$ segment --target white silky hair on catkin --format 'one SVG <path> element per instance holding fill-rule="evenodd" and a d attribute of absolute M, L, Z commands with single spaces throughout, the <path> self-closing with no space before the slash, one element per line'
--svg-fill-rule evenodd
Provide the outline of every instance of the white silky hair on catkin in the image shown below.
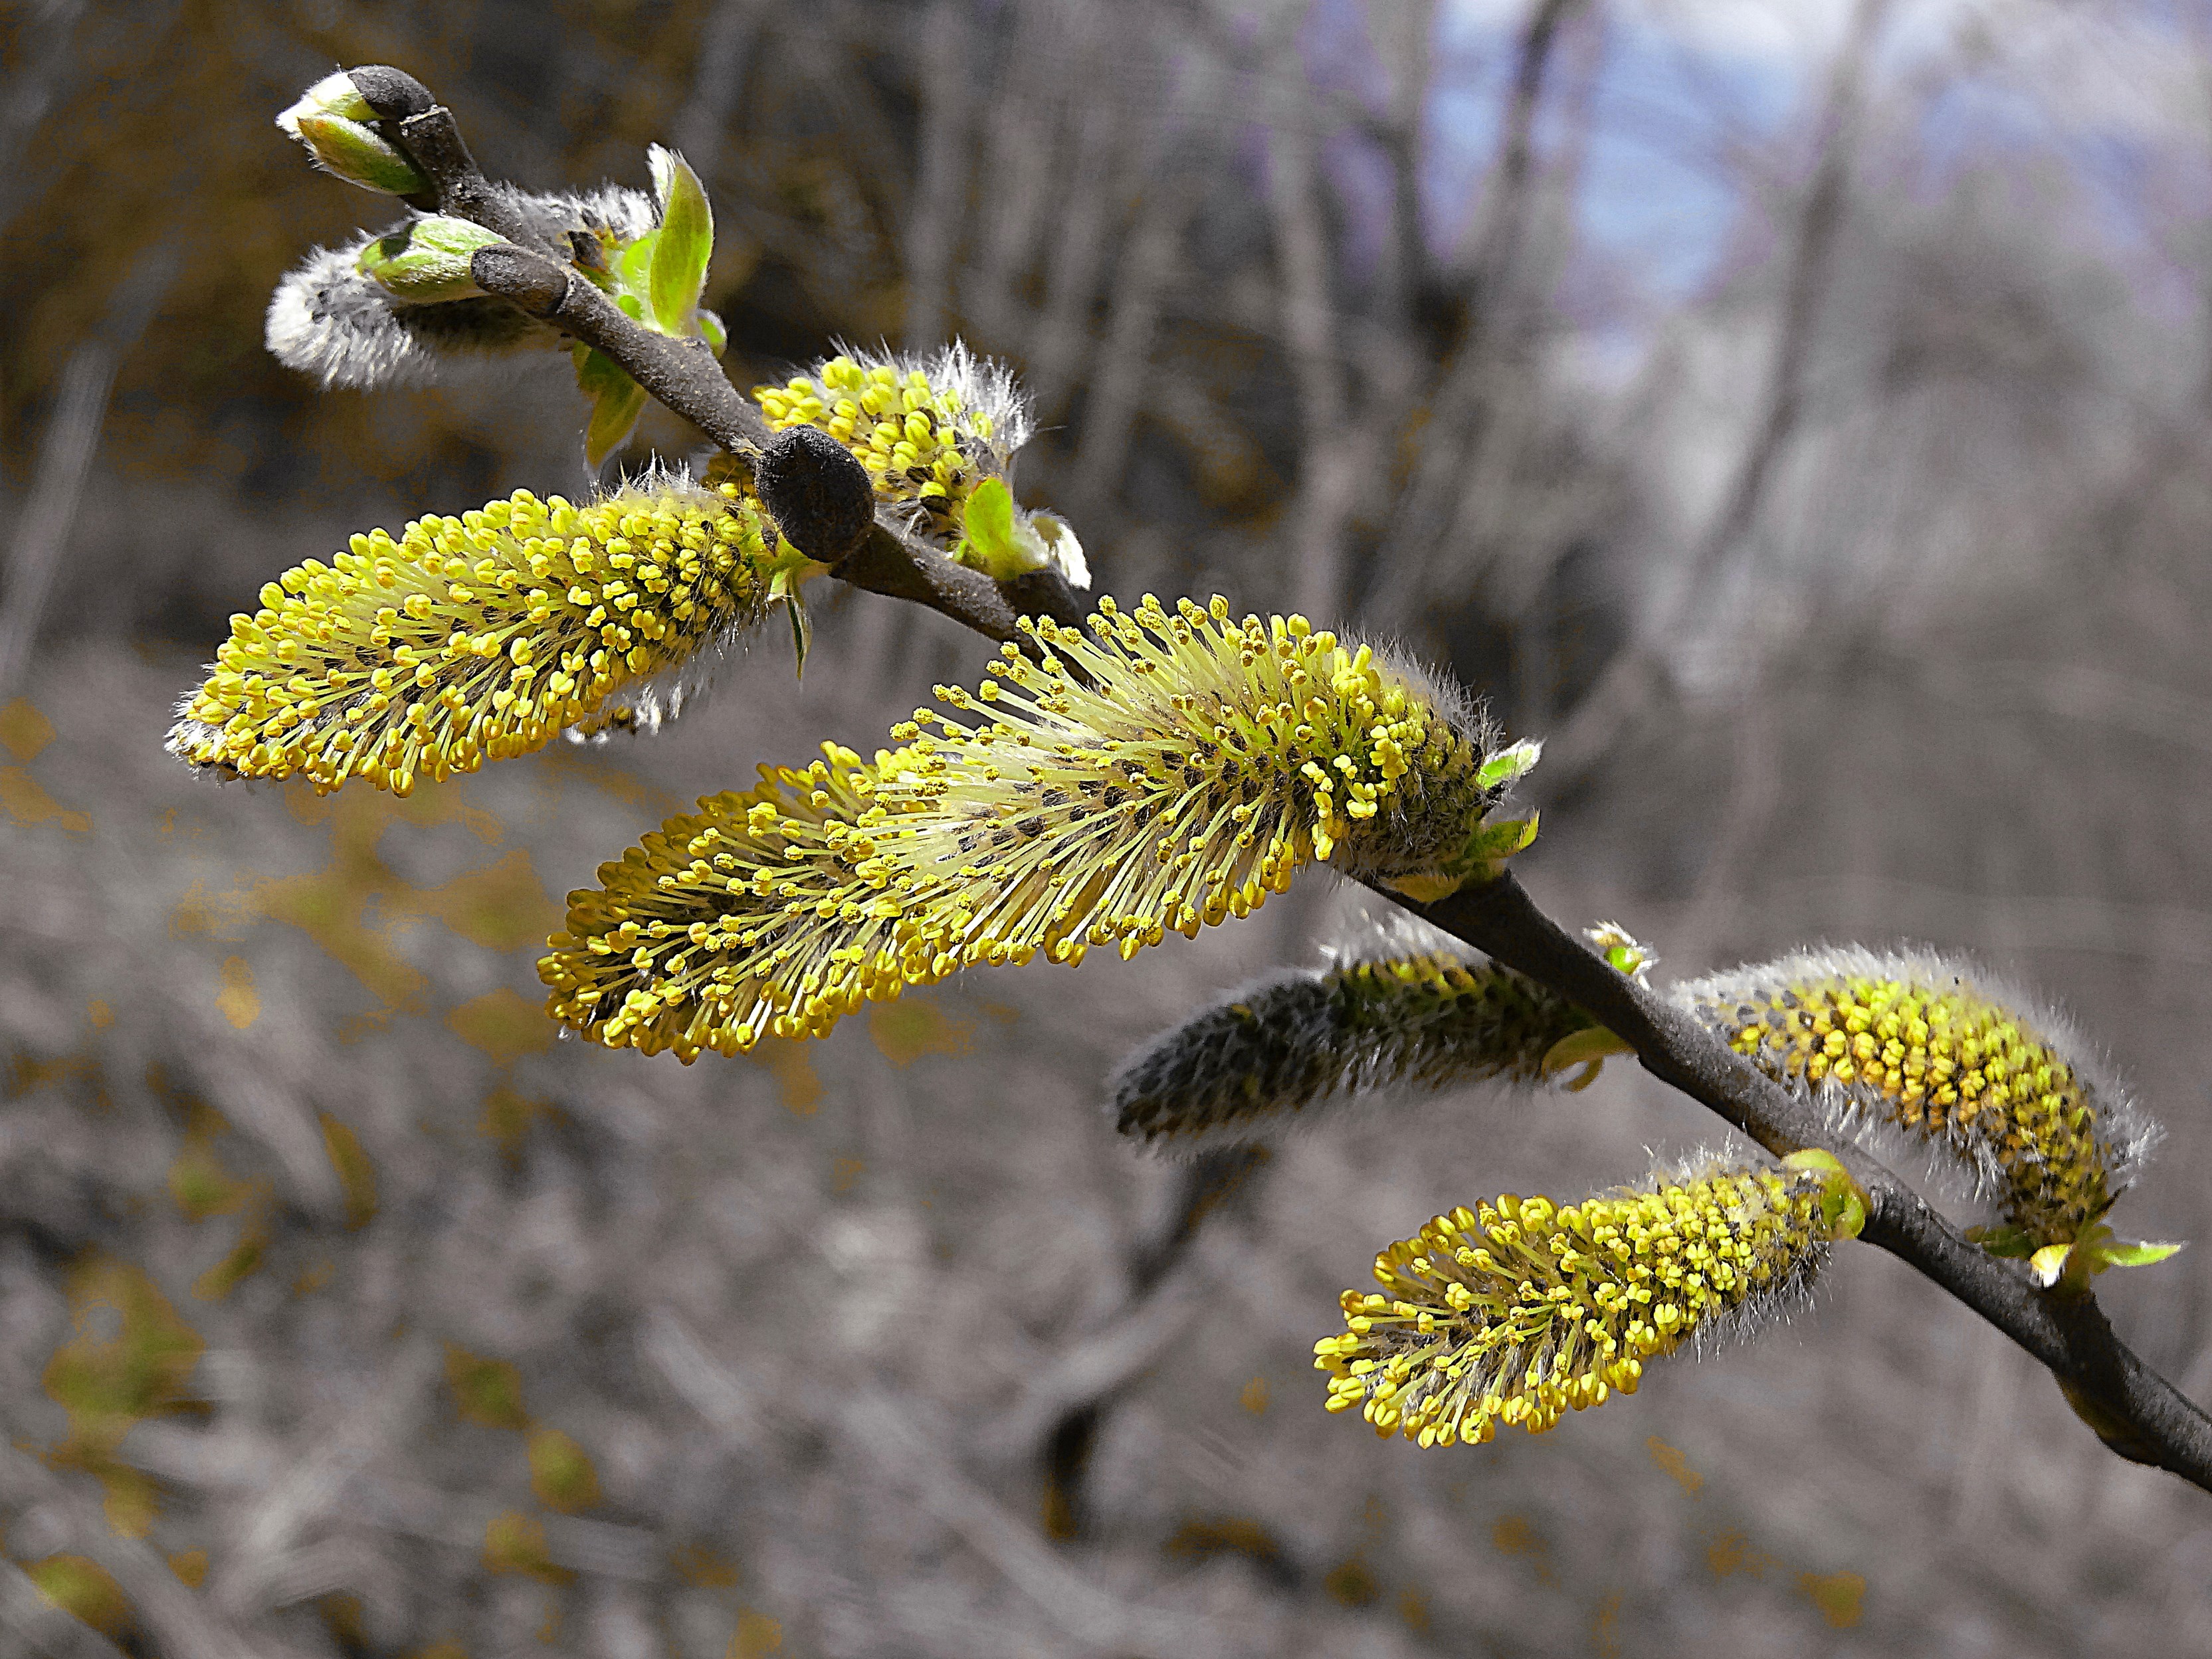
<path fill-rule="evenodd" d="M 1309 1128 L 1377 1108 L 1405 1095 L 1431 1095 L 1464 1082 L 1486 1081 L 1522 1093 L 1542 1086 L 1528 1073 L 1536 1054 L 1452 1041 L 1452 1010 L 1414 1006 L 1424 986 L 1406 988 L 1403 1017 L 1393 1020 L 1389 986 L 1378 981 L 1356 1000 L 1346 998 L 1339 976 L 1365 964 L 1437 957 L 1477 973 L 1507 973 L 1463 943 L 1363 890 L 1350 889 L 1321 968 L 1280 969 L 1237 987 L 1130 1053 L 1111 1074 L 1107 1090 L 1118 1131 L 1169 1157 L 1179 1157 Z M 1176 1127 L 1147 1131 L 1139 1107 L 1164 1101 Z M 1541 1046 L 1585 1022 L 1562 1005 L 1562 1030 L 1542 1033 Z M 1510 975 L 1532 1001 L 1550 997 L 1533 982 Z"/>
<path fill-rule="evenodd" d="M 277 283 L 265 318 L 264 345 L 286 367 L 318 377 L 325 389 L 419 386 L 452 382 L 456 377 L 501 380 L 542 366 L 567 364 L 563 336 L 501 300 L 485 297 L 418 305 L 402 304 L 356 267 L 362 250 L 399 227 L 362 232 L 337 247 L 316 249 Z M 529 192 L 499 185 L 498 192 L 538 239 L 561 249 L 571 232 L 607 231 L 622 243 L 634 240 L 656 227 L 659 211 L 649 195 L 611 184 L 589 191 Z"/>
<path fill-rule="evenodd" d="M 1701 1005 L 1733 1009 L 1766 1000 L 1772 988 L 1858 978 L 1899 981 L 1938 992 L 1954 988 L 2011 1012 L 2072 1067 L 2095 1106 L 2100 1142 L 2111 1150 L 2109 1180 L 2115 1198 L 2148 1162 L 2165 1132 L 2140 1104 L 2111 1062 L 2067 1015 L 2046 1000 L 1964 957 L 1917 945 L 1886 950 L 1824 945 L 1668 987 L 1667 998 L 1702 1020 Z M 1879 1156 L 1925 1157 L 1931 1178 L 1956 1191 L 1962 1174 L 1971 1176 L 1971 1198 L 1984 1204 L 2002 1195 L 2006 1180 L 1990 1150 L 1976 1137 L 1954 1132 L 1936 1138 L 1888 1121 L 1887 1102 L 1850 1085 L 1795 1077 L 1781 1079 L 1784 1086 L 1819 1109 L 1835 1132 L 1866 1145 Z"/>
<path fill-rule="evenodd" d="M 708 639 L 691 656 L 612 695 L 597 714 L 564 728 L 562 735 L 571 744 L 603 745 L 617 735 L 651 738 L 708 700 L 719 674 L 731 655 L 741 653 L 761 619 L 757 616 L 736 618 Z M 656 462 L 595 499 L 604 501 L 681 495 L 703 505 L 723 505 L 720 494 L 696 480 L 684 464 Z"/>
<path fill-rule="evenodd" d="M 1337 914 L 1322 950 L 1322 962 L 1333 968 L 1421 956 L 1440 957 L 1470 964 L 1484 960 L 1480 952 L 1460 939 L 1367 889 L 1348 881 L 1341 884 Z"/>
<path fill-rule="evenodd" d="M 265 316 L 264 344 L 284 366 L 316 377 L 325 389 L 420 386 L 449 382 L 456 374 L 509 376 L 537 362 L 563 364 L 557 332 L 501 301 L 484 297 L 423 305 L 402 305 L 356 267 L 358 254 L 380 233 L 365 233 L 339 247 L 316 250 L 278 283 Z"/>

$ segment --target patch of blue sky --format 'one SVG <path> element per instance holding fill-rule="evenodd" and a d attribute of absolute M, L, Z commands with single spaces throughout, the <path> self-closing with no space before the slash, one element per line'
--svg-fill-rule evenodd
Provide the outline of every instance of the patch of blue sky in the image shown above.
<path fill-rule="evenodd" d="M 1746 177 L 1741 163 L 1771 147 L 1803 96 L 1805 59 L 1773 50 L 1735 50 L 1710 33 L 1686 32 L 1647 16 L 1610 15 L 1589 94 L 1589 129 L 1576 201 L 1575 222 L 1587 257 L 1635 272 L 1655 301 L 1686 297 L 1706 283 L 1727 245 L 1742 203 Z M 1423 194 L 1431 246 L 1442 252 L 1457 246 L 1481 211 L 1480 191 L 1496 158 L 1522 9 L 1464 1 L 1440 13 Z M 1554 56 L 1538 142 L 1547 149 L 1559 143 L 1571 50 L 1564 41 Z"/>

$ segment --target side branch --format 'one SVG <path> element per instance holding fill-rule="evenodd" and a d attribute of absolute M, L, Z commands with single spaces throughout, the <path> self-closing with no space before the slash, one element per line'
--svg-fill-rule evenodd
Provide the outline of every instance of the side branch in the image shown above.
<path fill-rule="evenodd" d="M 1611 966 L 1536 908 L 1510 873 L 1431 905 L 1408 907 L 1462 940 L 1574 1000 L 1633 1048 L 1646 1070 L 1710 1108 L 1776 1155 L 1816 1148 L 1836 1154 L 1869 1196 L 1869 1214 L 1862 1238 L 1892 1253 L 1980 1315 L 2051 1370 L 2069 1402 L 2115 1453 L 2168 1471 L 2212 1492 L 2212 1420 L 2120 1342 L 2093 1296 L 2041 1291 L 2014 1264 L 1992 1257 L 1961 1237 L 1905 1183 L 1852 1143 L 1833 1134 L 1808 1106 L 1711 1036 L 1694 1018 Z"/>
<path fill-rule="evenodd" d="M 505 244 L 477 250 L 470 271 L 480 288 L 595 349 L 627 372 L 647 392 L 730 453 L 750 459 L 775 436 L 757 409 L 732 386 L 702 340 L 664 336 L 636 323 L 560 257 L 539 245 L 501 188 L 485 178 L 472 158 L 451 112 L 415 78 L 387 66 L 364 66 L 349 74 L 381 118 L 380 125 L 433 182 L 428 199 L 410 199 L 410 205 L 469 220 L 506 239 Z M 1078 626 L 1087 611 L 1057 571 L 1033 572 L 1001 585 L 928 549 L 914 548 L 880 526 L 833 570 L 851 586 L 923 605 L 1000 642 L 1018 637 L 1016 621 L 1020 615 L 1042 614 Z"/>
<path fill-rule="evenodd" d="M 732 385 L 702 339 L 682 339 L 651 331 L 628 317 L 599 289 L 562 262 L 519 245 L 482 247 L 471 257 L 470 272 L 479 287 L 598 349 L 623 368 L 648 394 L 699 428 L 722 449 L 738 454 L 756 453 L 774 436 L 763 416 Z"/>
<path fill-rule="evenodd" d="M 2016 1268 L 1968 1243 L 1893 1173 L 1832 1131 L 1808 1106 L 1711 1036 L 1698 1022 L 1613 968 L 1538 910 L 1510 874 L 1413 910 L 1447 932 L 1578 1004 L 1632 1048 L 1644 1066 L 1778 1155 L 1818 1148 L 1838 1156 L 1869 1196 L 1869 1215 L 1861 1237 L 1889 1251 L 1986 1319 L 2051 1370 L 2070 1404 L 2113 1451 L 2212 1490 L 2212 1421 L 2119 1341 L 2092 1295 L 2039 1291 Z M 395 70 L 374 66 L 349 71 L 388 137 L 408 152 L 433 187 L 410 205 L 471 220 L 505 240 L 474 254 L 471 272 L 480 287 L 605 354 L 653 397 L 731 453 L 751 460 L 774 439 L 761 413 L 732 386 L 703 343 L 646 330 L 529 232 L 506 192 L 478 171 L 452 116 L 419 82 Z M 1018 617 L 1035 614 L 1079 627 L 1088 609 L 1056 571 L 1037 571 L 1000 583 L 927 549 L 915 547 L 878 524 L 833 568 L 839 579 L 872 592 L 924 605 L 996 641 L 1018 638 Z"/>

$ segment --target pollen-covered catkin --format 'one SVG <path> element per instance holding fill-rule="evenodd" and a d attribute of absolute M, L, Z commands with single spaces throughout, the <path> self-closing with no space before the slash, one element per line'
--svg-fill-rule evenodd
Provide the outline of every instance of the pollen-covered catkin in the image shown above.
<path fill-rule="evenodd" d="M 887 885 L 943 895 L 929 922 L 954 960 L 974 964 L 1042 949 L 1054 962 L 1079 960 L 1088 945 L 1114 945 L 1126 958 L 1172 929 L 1185 933 L 1252 911 L 1309 861 L 1327 861 L 1352 878 L 1387 879 L 1449 870 L 1501 793 L 1480 776 L 1495 736 L 1476 710 L 1400 660 L 1312 630 L 1302 617 L 1231 620 L 1225 599 L 1170 613 L 1149 595 L 1132 615 L 1103 600 L 1090 624 L 1094 639 L 1046 619 L 1023 623 L 1042 648 L 1036 662 L 1009 644 L 977 692 L 939 686 L 939 701 L 975 723 L 924 710 L 893 734 L 909 746 L 914 764 L 878 793 L 887 810 L 872 869 Z"/>
<path fill-rule="evenodd" d="M 1325 969 L 1280 973 L 1232 993 L 1152 1040 L 1123 1061 L 1109 1085 L 1118 1130 L 1157 1148 L 1186 1152 L 1278 1130 L 1288 1122 L 1308 1121 L 1320 1107 L 1395 1085 L 1434 1090 L 1484 1079 L 1532 1085 L 1546 1080 L 1546 1059 L 1565 1038 L 1595 1028 L 1595 1020 L 1569 1001 L 1515 971 L 1474 956 L 1437 930 L 1415 924 L 1419 936 L 1402 927 L 1387 955 L 1352 951 Z"/>
<path fill-rule="evenodd" d="M 1512 1195 L 1432 1218 L 1416 1237 L 1392 1244 L 1374 1263 L 1378 1291 L 1346 1291 L 1341 1298 L 1346 1332 L 1316 1343 L 1316 1368 L 1329 1373 L 1328 1410 L 1358 1409 L 1382 1437 L 1400 1434 L 1424 1446 L 1489 1441 L 1500 1424 L 1541 1433 L 1565 1414 L 1636 1390 L 1645 1361 L 1669 1353 L 1686 1340 L 1734 1330 L 1805 1291 L 1838 1231 L 1828 1194 L 1840 1171 L 1717 1165 L 1594 1196 L 1574 1206 Z"/>
<path fill-rule="evenodd" d="M 1986 981 L 1969 965 L 1926 951 L 1875 952 L 1856 948 L 1806 952 L 1676 986 L 1668 994 L 1770 1076 L 1823 1105 L 1840 1128 L 1886 1130 L 1939 1146 L 1964 1162 L 2010 1223 L 2044 1244 L 2069 1243 L 2106 1211 L 2147 1156 L 2159 1133 L 2116 1079 L 2063 1019 Z"/>
<path fill-rule="evenodd" d="M 1014 453 L 1030 437 L 1032 425 L 1025 400 L 1009 371 L 956 343 L 926 360 L 844 352 L 780 386 L 757 386 L 752 394 L 773 430 L 811 424 L 854 453 L 871 477 L 880 502 L 910 506 L 921 531 L 948 548 L 957 541 L 966 500 L 982 478 L 1006 477 Z"/>
<path fill-rule="evenodd" d="M 730 486 L 710 491 L 680 476 L 653 474 L 584 507 L 521 491 L 461 516 L 418 519 L 395 538 L 381 530 L 357 537 L 330 565 L 311 559 L 263 588 L 261 611 L 236 616 L 204 683 L 182 702 L 168 747 L 191 765 L 228 775 L 279 779 L 300 774 L 326 793 L 356 776 L 404 795 L 421 779 L 439 779 L 539 747 L 567 727 L 592 722 L 616 702 L 631 709 L 657 678 L 684 672 L 757 620 L 765 604 L 767 550 L 757 511 Z"/>
<path fill-rule="evenodd" d="M 910 540 L 976 567 L 1000 580 L 1050 566 L 1079 588 L 1090 582 L 1079 541 L 1058 514 L 1018 508 L 1010 492 L 1015 453 L 1030 438 L 1034 425 L 1026 399 L 1011 371 L 957 342 L 927 359 L 844 352 L 780 385 L 757 386 L 752 393 L 770 427 L 779 432 L 809 425 L 849 450 L 867 473 L 883 520 Z"/>
<path fill-rule="evenodd" d="M 908 983 L 930 983 L 933 957 L 901 902 L 856 872 L 873 850 L 860 820 L 877 781 L 904 763 L 899 756 L 882 753 L 872 764 L 853 751 L 825 744 L 823 758 L 805 769 L 763 767 L 757 788 L 701 799 L 697 813 L 672 818 L 619 860 L 599 867 L 600 888 L 571 893 L 566 927 L 538 963 L 552 1018 L 610 1047 L 675 1052 L 687 1064 L 709 1048 L 728 1054 L 748 1050 L 763 1037 L 817 1035 L 868 1000 L 896 997 Z"/>
<path fill-rule="evenodd" d="M 750 795 L 715 797 L 601 872 L 605 891 L 572 895 L 569 927 L 542 963 L 555 1017 L 614 1046 L 738 1050 L 767 1035 L 817 1035 L 863 1004 L 975 965 L 1079 961 L 1091 944 L 1112 944 L 1126 957 L 1165 934 L 1247 915 L 1308 861 L 1326 858 L 1352 874 L 1429 872 L 1449 867 L 1502 792 L 1480 778 L 1492 734 L 1474 712 L 1403 666 L 1310 630 L 1301 617 L 1231 624 L 1221 600 L 1170 617 L 1151 600 L 1133 617 L 1102 605 L 1096 645 L 1048 622 L 1033 623 L 1041 663 L 1009 647 L 979 693 L 939 688 L 950 707 L 987 717 L 976 726 L 929 714 L 893 729 L 901 747 L 870 763 L 835 750 L 803 788 L 778 772 Z"/>

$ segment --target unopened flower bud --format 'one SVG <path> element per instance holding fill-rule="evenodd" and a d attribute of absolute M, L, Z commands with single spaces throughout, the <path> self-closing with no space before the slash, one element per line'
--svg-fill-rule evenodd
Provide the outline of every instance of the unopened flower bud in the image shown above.
<path fill-rule="evenodd" d="M 404 153 L 373 129 L 377 114 L 348 75 L 340 71 L 317 83 L 276 118 L 280 129 L 306 147 L 314 162 L 325 171 L 358 186 L 386 195 L 408 197 L 430 189 L 430 183 Z"/>
<path fill-rule="evenodd" d="M 813 559 L 833 565 L 854 550 L 874 523 L 874 495 L 869 477 L 860 461 L 824 432 L 807 425 L 786 428 L 763 447 L 754 465 L 757 494 L 787 541 Z"/>
<path fill-rule="evenodd" d="M 423 304 L 474 298 L 484 293 L 472 274 L 471 258 L 478 250 L 502 243 L 499 234 L 470 222 L 445 215 L 422 216 L 367 244 L 356 258 L 356 269 L 403 303 Z"/>

